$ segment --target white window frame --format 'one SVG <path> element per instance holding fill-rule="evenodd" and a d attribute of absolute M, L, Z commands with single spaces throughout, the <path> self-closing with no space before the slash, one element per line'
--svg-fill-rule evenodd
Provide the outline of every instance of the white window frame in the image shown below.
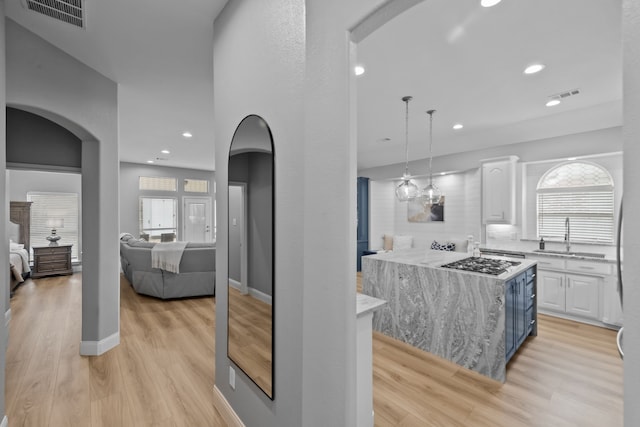
<path fill-rule="evenodd" d="M 615 227 L 614 187 L 612 178 L 608 171 L 600 165 L 582 160 L 563 163 L 548 170 L 539 180 L 536 192 L 536 206 L 537 210 L 536 223 L 538 239 L 565 241 L 565 220 L 569 217 L 570 227 L 570 240 L 574 243 L 599 244 L 614 244 Z M 572 163 L 584 163 L 596 167 L 608 177 L 608 183 L 603 184 L 579 186 L 554 186 L 545 185 L 545 181 L 549 174 Z"/>
<path fill-rule="evenodd" d="M 143 233 L 149 234 L 149 241 L 160 241 L 161 235 L 164 232 L 171 232 L 175 233 L 177 239 L 178 233 L 178 199 L 175 197 L 149 196 L 139 196 L 139 232 L 142 236 Z M 169 200 L 173 202 L 173 226 L 161 227 L 145 227 L 143 216 L 143 204 L 145 199 L 158 200 Z"/>

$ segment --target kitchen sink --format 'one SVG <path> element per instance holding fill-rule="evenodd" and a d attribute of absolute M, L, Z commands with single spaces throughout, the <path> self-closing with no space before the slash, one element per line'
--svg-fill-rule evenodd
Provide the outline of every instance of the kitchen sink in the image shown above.
<path fill-rule="evenodd" d="M 552 254 L 556 254 L 570 256 L 588 257 L 597 258 L 605 258 L 605 254 L 601 253 L 585 252 L 563 251 L 559 250 L 542 250 L 538 249 L 533 252 Z"/>

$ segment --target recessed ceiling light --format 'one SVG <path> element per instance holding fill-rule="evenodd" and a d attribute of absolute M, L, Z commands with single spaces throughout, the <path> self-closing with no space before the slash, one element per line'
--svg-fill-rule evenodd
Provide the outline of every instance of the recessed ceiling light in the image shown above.
<path fill-rule="evenodd" d="M 170 154 L 170 151 L 165 149 L 166 150 L 162 150 L 161 153 L 166 154 Z"/>
<path fill-rule="evenodd" d="M 525 68 L 524 73 L 528 75 L 537 73 L 541 71 L 545 68 L 545 64 L 531 64 Z"/>
<path fill-rule="evenodd" d="M 182 133 L 182 136 L 186 138 L 191 138 L 193 135 L 188 131 L 186 131 Z"/>
<path fill-rule="evenodd" d="M 548 108 L 549 107 L 555 106 L 560 104 L 562 102 L 558 99 L 551 99 L 545 104 Z"/>
<path fill-rule="evenodd" d="M 459 130 L 463 128 L 464 126 L 462 124 L 458 123 L 454 125 L 453 124 L 453 129 L 455 130 Z"/>
<path fill-rule="evenodd" d="M 365 68 L 361 65 L 356 65 L 354 68 L 354 72 L 356 76 L 359 76 L 365 73 Z"/>
<path fill-rule="evenodd" d="M 147 163 L 151 164 L 155 162 L 152 160 L 147 160 Z"/>
<path fill-rule="evenodd" d="M 497 5 L 502 0 L 481 0 L 481 5 L 484 7 L 491 7 Z"/>

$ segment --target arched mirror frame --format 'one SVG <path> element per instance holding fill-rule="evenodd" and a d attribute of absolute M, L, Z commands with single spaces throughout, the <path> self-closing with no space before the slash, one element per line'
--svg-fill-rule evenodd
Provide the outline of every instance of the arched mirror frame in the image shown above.
<path fill-rule="evenodd" d="M 270 278 L 271 282 L 271 318 L 270 363 L 269 384 L 264 384 L 264 372 L 256 372 L 255 367 L 241 362 L 244 358 L 234 352 L 238 346 L 231 346 L 231 326 L 232 322 L 231 297 L 230 263 L 231 259 L 231 239 L 229 238 L 227 250 L 228 250 L 227 283 L 228 288 L 227 309 L 227 356 L 269 399 L 274 400 L 275 394 L 275 374 L 274 370 L 275 352 L 275 271 L 275 153 L 273 138 L 269 125 L 260 115 L 251 114 L 242 119 L 235 131 L 229 148 L 228 165 L 228 188 L 227 194 L 228 232 L 231 236 L 231 204 L 229 192 L 229 187 L 242 182 L 233 177 L 231 160 L 233 156 L 251 153 L 271 154 L 271 220 L 270 224 L 271 250 Z M 266 138 L 254 146 L 250 144 L 243 144 L 238 138 L 243 136 L 242 132 L 248 126 L 257 126 L 265 132 L 260 132 L 260 136 Z M 242 183 L 247 194 L 251 192 L 250 182 Z M 247 271 L 251 269 L 251 257 L 247 258 Z M 249 235 L 251 229 L 244 224 L 245 232 Z M 247 242 L 251 239 L 247 236 L 243 241 Z M 234 147 L 235 143 L 240 143 L 240 147 Z M 249 211 L 250 207 L 245 206 L 245 211 Z M 247 274 L 246 280 L 251 276 Z M 252 217 L 248 213 L 247 218 Z"/>

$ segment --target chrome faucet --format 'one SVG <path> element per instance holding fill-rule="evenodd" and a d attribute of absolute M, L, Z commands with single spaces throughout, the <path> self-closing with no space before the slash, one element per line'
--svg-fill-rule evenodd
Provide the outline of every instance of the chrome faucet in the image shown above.
<path fill-rule="evenodd" d="M 566 217 L 565 222 L 565 233 L 564 240 L 566 247 L 566 251 L 570 253 L 571 248 L 570 237 L 570 221 L 569 217 Z"/>

